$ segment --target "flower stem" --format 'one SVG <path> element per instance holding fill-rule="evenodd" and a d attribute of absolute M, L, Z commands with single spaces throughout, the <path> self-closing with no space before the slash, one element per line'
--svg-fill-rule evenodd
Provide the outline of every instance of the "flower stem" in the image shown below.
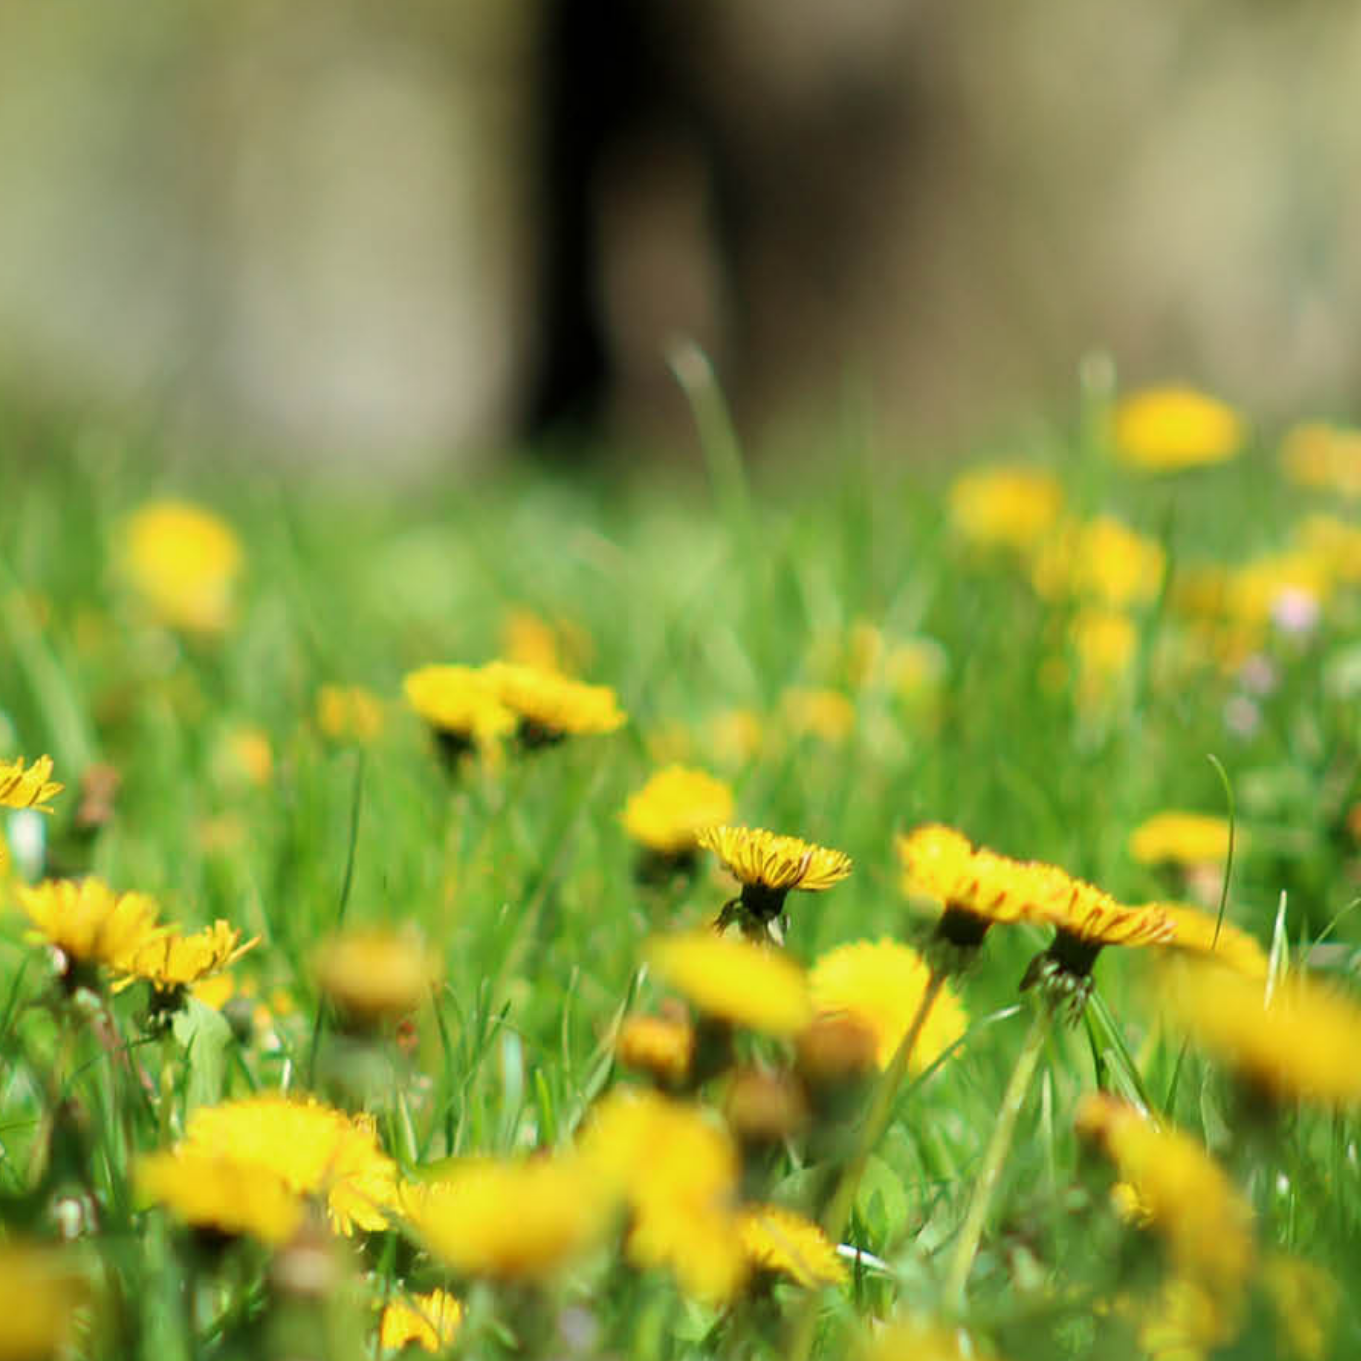
<path fill-rule="evenodd" d="M 882 1137 L 891 1118 L 896 1098 L 914 1049 L 947 976 L 944 971 L 933 967 L 912 1021 L 878 1084 L 854 1149 L 842 1172 L 832 1197 L 822 1217 L 822 1226 L 832 1244 L 838 1243 L 849 1219 L 863 1174 L 870 1156 Z M 797 1324 L 787 1361 L 807 1361 L 815 1338 L 818 1312 L 816 1293 L 811 1291 Z"/>
<path fill-rule="evenodd" d="M 1001 1170 L 1009 1153 L 1017 1121 L 1052 1022 L 1052 1009 L 1043 1003 L 1033 1019 L 1007 1086 L 994 1130 L 974 1187 L 967 1214 L 951 1259 L 944 1292 L 947 1309 L 957 1313 L 962 1310 L 967 1282 Z"/>

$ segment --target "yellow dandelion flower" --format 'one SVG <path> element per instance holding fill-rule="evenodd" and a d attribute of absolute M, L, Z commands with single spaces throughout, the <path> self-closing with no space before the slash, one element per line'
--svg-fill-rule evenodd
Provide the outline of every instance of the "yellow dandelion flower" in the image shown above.
<path fill-rule="evenodd" d="M 1139 863 L 1147 865 L 1167 864 L 1188 865 L 1224 862 L 1229 849 L 1230 827 L 1227 819 L 1211 815 L 1173 810 L 1168 810 L 1154 815 L 1139 825 L 1130 835 L 1128 845 L 1131 856 Z"/>
<path fill-rule="evenodd" d="M 812 1019 L 813 1011 L 803 970 L 785 955 L 761 945 L 704 931 L 651 938 L 645 956 L 659 980 L 682 994 L 702 1013 L 736 1025 L 779 1036 L 794 1036 Z"/>
<path fill-rule="evenodd" d="M 297 1195 L 325 1195 L 332 1226 L 348 1237 L 356 1227 L 372 1231 L 388 1227 L 387 1211 L 397 1204 L 396 1165 L 381 1151 L 371 1117 L 352 1116 L 309 1098 L 296 1099 L 268 1092 L 217 1106 L 200 1106 L 191 1113 L 179 1152 L 224 1157 L 249 1167 L 258 1167 L 278 1177 Z"/>
<path fill-rule="evenodd" d="M 433 730 L 455 750 L 487 749 L 514 730 L 518 719 L 501 700 L 485 670 L 459 665 L 429 665 L 407 674 L 403 679 L 403 691 L 408 704 Z"/>
<path fill-rule="evenodd" d="M 1102 1091 L 1085 1096 L 1074 1119 L 1078 1133 L 1100 1145 L 1121 1179 L 1130 1187 L 1142 1221 L 1165 1242 L 1171 1267 L 1177 1275 L 1200 1281 L 1222 1294 L 1243 1289 L 1255 1262 L 1251 1208 L 1234 1188 L 1225 1172 L 1193 1138 L 1178 1131 L 1158 1129 L 1133 1107 Z"/>
<path fill-rule="evenodd" d="M 1295 1357 L 1299 1361 L 1320 1361 L 1328 1353 L 1336 1323 L 1340 1300 L 1339 1284 L 1321 1267 L 1283 1252 L 1267 1254 L 1259 1277 L 1276 1317 L 1277 1355 Z"/>
<path fill-rule="evenodd" d="M 43 938 L 76 963 L 119 965 L 121 961 L 164 934 L 164 928 L 157 925 L 158 907 L 152 898 L 139 892 L 116 894 L 100 879 L 89 877 L 79 880 L 49 880 L 32 887 L 20 886 L 16 895 L 20 905 Z"/>
<path fill-rule="evenodd" d="M 974 469 L 955 479 L 947 493 L 951 527 L 966 541 L 984 547 L 998 547 L 1025 552 L 1035 547 L 1057 524 L 1064 502 L 1061 485 L 1051 473 L 1020 466 L 994 466 Z"/>
<path fill-rule="evenodd" d="M 941 643 L 932 638 L 920 636 L 893 642 L 888 648 L 883 667 L 885 683 L 898 698 L 908 704 L 917 705 L 933 701 L 939 696 L 949 671 L 949 654 Z"/>
<path fill-rule="evenodd" d="M 845 1016 L 874 1033 L 879 1067 L 887 1067 L 918 1011 L 932 970 L 911 947 L 885 937 L 877 942 L 863 941 L 840 946 L 821 956 L 809 972 L 809 989 L 819 1014 Z M 948 985 L 937 995 L 911 1053 L 910 1068 L 915 1074 L 923 1071 L 964 1034 L 968 1017 Z"/>
<path fill-rule="evenodd" d="M 187 1225 L 228 1235 L 249 1235 L 273 1246 L 291 1239 L 302 1222 L 304 1208 L 299 1196 L 271 1171 L 226 1157 L 179 1149 L 144 1157 L 137 1162 L 135 1178 L 138 1196 L 145 1203 L 163 1205 Z"/>
<path fill-rule="evenodd" d="M 44 756 L 37 759 L 26 770 L 22 756 L 11 762 L 0 762 L 0 806 L 15 809 L 37 808 L 40 812 L 51 813 L 51 808 L 42 806 L 66 788 L 63 784 L 50 781 L 53 765 L 52 757 Z"/>
<path fill-rule="evenodd" d="M 73 1256 L 58 1249 L 16 1240 L 0 1243 L 0 1361 L 35 1361 L 67 1354 L 75 1326 L 91 1291 Z"/>
<path fill-rule="evenodd" d="M 1265 979 L 1268 971 L 1268 957 L 1262 945 L 1255 937 L 1226 921 L 1220 921 L 1217 916 L 1190 905 L 1161 902 L 1149 905 L 1157 908 L 1172 924 L 1175 933 L 1166 943 L 1170 948 L 1199 956 L 1206 956 L 1227 967 L 1250 978 Z"/>
<path fill-rule="evenodd" d="M 526 608 L 512 608 L 505 613 L 500 630 L 500 654 L 506 661 L 543 671 L 570 674 L 589 659 L 592 649 L 590 638 L 581 627 L 569 621 L 559 619 L 551 623 Z"/>
<path fill-rule="evenodd" d="M 221 1011 L 225 1006 L 237 993 L 236 980 L 228 973 L 219 973 L 190 986 L 189 991 L 193 998 L 211 1009 Z"/>
<path fill-rule="evenodd" d="M 615 731 L 627 721 L 627 716 L 619 707 L 615 691 L 608 686 L 592 685 L 533 667 L 506 662 L 494 662 L 484 669 L 496 698 L 519 718 L 520 739 L 528 745 L 538 745 L 559 740 L 569 735 L 603 734 Z"/>
<path fill-rule="evenodd" d="M 655 773 L 640 790 L 630 797 L 622 814 L 623 825 L 629 836 L 650 850 L 664 856 L 676 857 L 696 850 L 699 832 L 705 827 L 727 822 L 733 812 L 733 794 L 728 784 L 703 771 L 674 765 Z"/>
<path fill-rule="evenodd" d="M 1032 581 L 1038 593 L 1048 599 L 1075 597 L 1114 611 L 1152 602 L 1160 591 L 1166 555 L 1159 544 L 1133 531 L 1112 516 L 1099 516 L 1087 522 L 1068 524 L 1039 549 L 1032 566 Z"/>
<path fill-rule="evenodd" d="M 746 1206 L 739 1214 L 738 1224 L 743 1250 L 755 1268 L 788 1277 L 801 1285 L 811 1288 L 842 1284 L 847 1278 L 846 1268 L 820 1227 L 796 1213 L 775 1205 Z"/>
<path fill-rule="evenodd" d="M 425 999 L 439 974 L 438 962 L 414 932 L 375 928 L 353 928 L 322 944 L 314 962 L 321 989 L 344 1015 L 364 1024 L 375 1024 L 409 1014 Z"/>
<path fill-rule="evenodd" d="M 231 622 L 234 592 L 244 559 L 237 535 L 223 519 L 205 509 L 184 502 L 169 500 L 148 504 L 132 515 L 124 527 L 123 568 L 126 577 L 162 622 L 191 632 L 212 633 L 223 631 Z"/>
<path fill-rule="evenodd" d="M 1182 959 L 1164 969 L 1159 994 L 1171 1021 L 1185 1030 L 1196 1045 L 1231 1068 L 1258 1092 L 1281 1103 L 1296 1099 L 1344 1106 L 1361 1101 L 1361 1068 L 1355 1058 L 1361 1047 L 1361 1005 L 1297 972 L 1279 980 L 1267 1002 L 1263 980 L 1248 978 L 1220 965 Z"/>
<path fill-rule="evenodd" d="M 833 746 L 843 742 L 854 732 L 856 721 L 856 709 L 852 701 L 839 691 L 827 688 L 796 687 L 785 691 L 781 703 L 785 720 L 796 735 L 810 737 Z"/>
<path fill-rule="evenodd" d="M 740 905 L 759 922 L 770 922 L 782 913 L 786 895 L 790 890 L 824 891 L 850 875 L 853 863 L 845 853 L 762 829 L 737 826 L 715 826 L 701 830 L 698 839 L 700 847 L 713 851 L 726 869 L 741 883 Z"/>
<path fill-rule="evenodd" d="M 1361 584 L 1361 527 L 1330 515 L 1316 514 L 1305 517 L 1294 527 L 1293 537 L 1304 557 L 1317 564 L 1322 578 L 1334 580 L 1353 586 Z"/>
<path fill-rule="evenodd" d="M 351 741 L 362 745 L 373 742 L 381 735 L 385 722 L 383 702 L 378 696 L 363 686 L 323 685 L 318 691 L 316 701 L 316 723 L 321 732 L 332 741 Z"/>
<path fill-rule="evenodd" d="M 721 761 L 729 765 L 742 765 L 751 761 L 759 754 L 766 739 L 765 725 L 760 715 L 753 710 L 745 708 L 736 708 L 713 715 L 706 724 L 707 740 L 706 745 L 713 750 Z"/>
<path fill-rule="evenodd" d="M 385 1349 L 395 1350 L 413 1344 L 433 1354 L 443 1351 L 455 1341 L 463 1320 L 463 1306 L 455 1296 L 440 1288 L 426 1294 L 393 1298 L 384 1306 L 380 1326 L 380 1346 Z"/>
<path fill-rule="evenodd" d="M 1169 942 L 1174 937 L 1174 928 L 1159 905 L 1130 906 L 1122 904 L 1094 885 L 1071 877 L 1057 867 L 1037 863 L 1026 866 L 1034 886 L 1039 918 L 1075 940 L 1091 946 L 1121 945 L 1132 946 Z"/>
<path fill-rule="evenodd" d="M 1094 704 L 1119 691 L 1118 684 L 1130 671 L 1137 651 L 1138 632 L 1132 618 L 1117 610 L 1091 609 L 1080 611 L 1069 624 L 1069 638 L 1077 667 L 1077 697 L 1083 703 Z"/>
<path fill-rule="evenodd" d="M 404 1186 L 400 1197 L 404 1214 L 431 1252 L 462 1275 L 503 1280 L 542 1280 L 595 1246 L 604 1238 L 613 1220 L 618 1199 L 612 1184 L 586 1158 L 570 1156 L 513 1162 L 469 1161 L 435 1182 Z"/>
<path fill-rule="evenodd" d="M 140 979 L 151 982 L 155 990 L 167 992 L 179 987 L 195 984 L 225 969 L 258 944 L 259 936 L 240 944 L 241 931 L 219 918 L 212 926 L 186 936 L 172 930 L 139 943 L 127 953 L 114 961 L 115 972 L 124 975 L 114 984 L 117 991 Z"/>
<path fill-rule="evenodd" d="M 977 1361 L 981 1354 L 975 1341 L 961 1329 L 949 1329 L 944 1326 L 904 1319 L 874 1329 L 868 1334 L 855 1354 L 857 1361 Z"/>
<path fill-rule="evenodd" d="M 238 724 L 226 732 L 218 746 L 215 761 L 215 769 L 224 783 L 238 785 L 247 784 L 262 788 L 269 784 L 274 770 L 273 748 L 268 734 L 259 726 L 251 724 Z"/>
<path fill-rule="evenodd" d="M 687 1021 L 660 1016 L 635 1015 L 626 1018 L 620 1028 L 615 1044 L 616 1057 L 623 1065 L 649 1073 L 662 1082 L 674 1086 L 682 1085 L 690 1075 L 695 1045 L 694 1029 Z"/>
<path fill-rule="evenodd" d="M 1150 471 L 1168 471 L 1227 462 L 1239 452 L 1245 440 L 1245 426 L 1238 413 L 1222 401 L 1186 386 L 1165 386 L 1134 393 L 1118 402 L 1114 415 L 1114 434 L 1117 456 L 1127 465 Z"/>
<path fill-rule="evenodd" d="M 1231 620 L 1259 629 L 1274 621 L 1285 629 L 1311 627 L 1333 594 L 1334 584 L 1327 560 L 1319 553 L 1295 549 L 1260 556 L 1238 567 L 1229 573 L 1226 583 L 1225 610 Z"/>
<path fill-rule="evenodd" d="M 1361 498 L 1361 430 L 1314 422 L 1297 426 L 1286 434 L 1280 454 L 1281 466 L 1287 478 L 1299 485 L 1315 489 L 1335 492 L 1348 499 Z"/>
<path fill-rule="evenodd" d="M 734 1214 L 740 1165 L 737 1149 L 730 1136 L 694 1107 L 671 1101 L 655 1093 L 616 1090 L 598 1103 L 581 1141 L 582 1156 L 621 1189 L 634 1217 L 625 1250 L 635 1266 L 668 1268 L 686 1293 L 715 1305 L 733 1297 L 748 1272 Z"/>

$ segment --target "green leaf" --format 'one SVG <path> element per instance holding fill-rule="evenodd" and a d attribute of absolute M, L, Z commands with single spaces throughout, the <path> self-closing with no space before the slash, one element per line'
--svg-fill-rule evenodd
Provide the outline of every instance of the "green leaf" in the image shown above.
<path fill-rule="evenodd" d="M 864 1170 L 857 1195 L 856 1210 L 877 1243 L 882 1246 L 897 1240 L 906 1230 L 909 1214 L 909 1203 L 906 1191 L 898 1175 L 879 1157 L 871 1156 Z"/>

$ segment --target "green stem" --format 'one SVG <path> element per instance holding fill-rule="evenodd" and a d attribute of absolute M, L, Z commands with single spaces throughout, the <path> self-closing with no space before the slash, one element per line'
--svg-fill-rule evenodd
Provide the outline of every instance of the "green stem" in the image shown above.
<path fill-rule="evenodd" d="M 1052 1022 L 1052 1009 L 1044 1003 L 1035 1015 L 1005 1092 L 998 1118 L 978 1176 L 975 1182 L 967 1214 L 951 1259 L 944 1294 L 947 1308 L 956 1313 L 962 1311 L 967 1283 L 999 1176 L 1010 1150 L 1017 1121 Z"/>
<path fill-rule="evenodd" d="M 936 1000 L 946 981 L 946 973 L 933 967 L 914 1017 L 877 1086 L 853 1153 L 846 1163 L 833 1195 L 822 1217 L 822 1226 L 831 1242 L 838 1243 L 848 1221 L 869 1158 L 882 1137 L 891 1119 L 899 1089 L 906 1074 L 911 1056 Z M 790 1361 L 808 1361 L 815 1337 L 818 1313 L 817 1294 L 811 1291 L 799 1318 L 788 1357 Z"/>

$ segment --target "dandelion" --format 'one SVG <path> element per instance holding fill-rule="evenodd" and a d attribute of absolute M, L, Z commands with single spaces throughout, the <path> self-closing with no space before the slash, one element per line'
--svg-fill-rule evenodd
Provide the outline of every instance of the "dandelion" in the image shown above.
<path fill-rule="evenodd" d="M 1078 1134 L 1100 1146 L 1121 1179 L 1131 1189 L 1141 1222 L 1165 1242 L 1171 1269 L 1178 1277 L 1200 1281 L 1221 1298 L 1243 1291 L 1255 1259 L 1250 1207 L 1233 1187 L 1225 1173 L 1194 1139 L 1177 1131 L 1157 1129 L 1133 1107 L 1103 1091 L 1087 1095 L 1078 1107 L 1075 1122 Z"/>
<path fill-rule="evenodd" d="M 1026 552 L 1034 548 L 1056 525 L 1063 508 L 1063 491 L 1058 481 L 1050 472 L 1019 466 L 994 466 L 975 469 L 955 479 L 948 492 L 949 517 L 954 530 L 967 542 L 986 548 L 997 547 Z"/>
<path fill-rule="evenodd" d="M 1334 492 L 1348 499 L 1361 498 L 1361 431 L 1316 422 L 1299 425 L 1288 432 L 1282 444 L 1280 462 L 1285 476 L 1294 483 L 1313 489 Z"/>
<path fill-rule="evenodd" d="M 259 726 L 251 724 L 240 724 L 231 728 L 223 737 L 219 744 L 214 763 L 215 771 L 224 784 L 247 785 L 262 788 L 269 784 L 273 776 L 274 765 L 273 748 L 268 734 Z"/>
<path fill-rule="evenodd" d="M 115 894 L 102 880 L 88 876 L 80 880 L 48 880 L 32 887 L 22 886 L 17 889 L 18 902 L 43 939 L 56 948 L 69 964 L 122 966 L 123 962 L 164 935 L 166 929 L 158 925 L 158 905 L 147 895 L 134 892 Z"/>
<path fill-rule="evenodd" d="M 1169 810 L 1154 815 L 1142 823 L 1130 834 L 1128 847 L 1133 860 L 1144 865 L 1168 865 L 1189 866 L 1207 863 L 1222 864 L 1227 856 L 1230 844 L 1230 826 L 1226 818 L 1200 813 Z"/>
<path fill-rule="evenodd" d="M 847 740 L 854 730 L 857 710 L 851 700 L 839 691 L 827 688 L 794 687 L 786 691 L 782 699 L 782 707 L 786 721 L 795 735 L 810 737 L 829 745 L 837 745 Z"/>
<path fill-rule="evenodd" d="M 1092 609 L 1079 611 L 1069 625 L 1069 637 L 1077 667 L 1077 696 L 1080 702 L 1089 706 L 1097 705 L 1113 693 L 1118 693 L 1118 684 L 1129 672 L 1137 651 L 1138 633 L 1132 618 L 1117 610 Z"/>
<path fill-rule="evenodd" d="M 269 1245 L 278 1246 L 293 1237 L 302 1222 L 304 1205 L 293 1189 L 271 1170 L 236 1160 L 229 1155 L 214 1155 L 191 1150 L 179 1150 L 146 1156 L 137 1163 L 135 1180 L 140 1201 L 164 1206 L 178 1219 L 189 1226 L 228 1236 L 249 1235 Z"/>
<path fill-rule="evenodd" d="M 397 1196 L 396 1166 L 380 1149 L 373 1120 L 365 1116 L 351 1116 L 310 1098 L 295 1099 L 279 1094 L 262 1094 L 214 1106 L 199 1106 L 191 1113 L 179 1152 L 200 1156 L 228 1158 L 246 1167 L 257 1167 L 281 1179 L 294 1194 L 325 1196 L 332 1227 L 348 1237 L 355 1229 L 378 1230 L 388 1226 L 387 1211 L 395 1207 Z"/>
<path fill-rule="evenodd" d="M 222 632 L 231 622 L 235 588 L 241 571 L 243 555 L 239 539 L 228 524 L 210 511 L 182 501 L 167 500 L 150 503 L 131 516 L 124 527 L 123 572 L 131 584 L 162 623 L 191 632 L 207 634 Z"/>
<path fill-rule="evenodd" d="M 430 665 L 406 674 L 403 679 L 403 691 L 408 704 L 433 730 L 447 754 L 455 758 L 474 749 L 485 752 L 514 730 L 517 720 L 515 715 L 501 700 L 485 671 L 461 665 Z"/>
<path fill-rule="evenodd" d="M 259 936 L 240 944 L 241 931 L 219 918 L 212 926 L 186 936 L 172 929 L 142 942 L 115 961 L 116 972 L 123 975 L 113 984 L 116 992 L 138 980 L 148 980 L 156 991 L 166 993 L 201 982 L 229 967 L 258 943 Z"/>
<path fill-rule="evenodd" d="M 615 1042 L 615 1054 L 621 1064 L 650 1074 L 663 1085 L 678 1087 L 684 1085 L 692 1070 L 695 1047 L 695 1031 L 687 1020 L 663 1016 L 634 1015 L 624 1019 Z"/>
<path fill-rule="evenodd" d="M 1047 599 L 1076 598 L 1109 610 L 1124 610 L 1153 601 L 1160 590 L 1165 566 L 1165 553 L 1158 543 L 1133 531 L 1112 516 L 1099 516 L 1089 521 L 1066 525 L 1044 544 L 1033 560 L 1032 583 L 1039 594 Z"/>
<path fill-rule="evenodd" d="M 845 853 L 761 829 L 736 826 L 715 826 L 700 831 L 699 845 L 715 853 L 723 865 L 742 885 L 740 896 L 725 906 L 718 922 L 720 929 L 740 913 L 747 921 L 764 930 L 783 915 L 786 895 L 793 889 L 811 892 L 824 891 L 849 876 L 853 864 Z"/>
<path fill-rule="evenodd" d="M 363 686 L 323 685 L 318 691 L 316 701 L 316 723 L 323 735 L 335 742 L 353 742 L 362 745 L 373 742 L 381 735 L 385 720 L 383 704 L 380 698 Z"/>
<path fill-rule="evenodd" d="M 375 928 L 351 929 L 322 944 L 316 955 L 316 974 L 322 990 L 345 1018 L 364 1028 L 402 1017 L 415 1009 L 428 994 L 439 973 L 438 962 L 414 932 Z"/>
<path fill-rule="evenodd" d="M 818 1226 L 793 1212 L 774 1205 L 746 1206 L 738 1216 L 738 1230 L 744 1252 L 754 1267 L 761 1271 L 785 1276 L 808 1289 L 843 1284 L 847 1278 L 847 1272 L 833 1246 Z"/>
<path fill-rule="evenodd" d="M 463 1307 L 458 1298 L 440 1288 L 426 1294 L 411 1296 L 402 1295 L 387 1302 L 382 1313 L 379 1341 L 381 1348 L 395 1350 L 410 1345 L 415 1345 L 431 1353 L 438 1353 L 451 1346 L 457 1336 L 463 1320 Z"/>
<path fill-rule="evenodd" d="M 0 1243 L 0 1357 L 5 1361 L 34 1361 L 66 1354 L 90 1293 L 88 1284 L 70 1253 L 16 1239 Z"/>
<path fill-rule="evenodd" d="M 714 1305 L 734 1297 L 746 1277 L 748 1264 L 737 1229 L 735 1210 L 740 1160 L 731 1138 L 696 1108 L 669 1100 L 657 1094 L 616 1091 L 597 1104 L 581 1142 L 583 1156 L 620 1187 L 633 1215 L 626 1246 L 628 1259 L 641 1268 L 661 1267 L 671 1271 L 686 1294 Z"/>
<path fill-rule="evenodd" d="M 887 1068 L 918 1013 L 930 982 L 932 970 L 911 947 L 884 937 L 877 942 L 861 941 L 836 948 L 817 959 L 809 973 L 809 987 L 814 1005 L 822 1016 L 845 1016 L 874 1034 L 879 1068 Z M 910 1071 L 923 1072 L 964 1034 L 968 1017 L 947 985 L 936 999 L 911 1052 Z"/>
<path fill-rule="evenodd" d="M 865 1338 L 855 1354 L 858 1361 L 974 1361 L 991 1353 L 981 1353 L 973 1340 L 961 1330 L 903 1319 L 878 1328 Z"/>
<path fill-rule="evenodd" d="M 720 937 L 708 931 L 655 937 L 646 946 L 646 958 L 659 979 L 686 997 L 701 1012 L 720 1021 L 778 1036 L 794 1037 L 812 1018 L 813 1011 L 803 970 L 786 956 L 764 946 L 734 938 Z"/>
<path fill-rule="evenodd" d="M 1158 903 L 1148 905 L 1158 909 L 1172 924 L 1175 934 L 1165 943 L 1170 949 L 1196 956 L 1210 957 L 1219 963 L 1247 977 L 1265 980 L 1268 970 L 1268 957 L 1260 942 L 1255 937 L 1232 924 L 1194 906 L 1174 903 Z"/>
<path fill-rule="evenodd" d="M 65 788 L 63 784 L 50 781 L 54 761 L 46 755 L 37 759 L 26 769 L 22 757 L 9 762 L 0 761 L 0 807 L 15 809 L 34 808 L 49 815 L 53 810 L 45 805 Z"/>
<path fill-rule="evenodd" d="M 724 782 L 701 770 L 672 765 L 654 774 L 641 789 L 630 797 L 621 816 L 626 833 L 651 853 L 673 860 L 693 855 L 698 845 L 699 834 L 705 827 L 726 822 L 732 815 L 733 799 L 731 788 Z"/>
<path fill-rule="evenodd" d="M 603 734 L 615 731 L 627 721 L 627 715 L 619 708 L 616 694 L 610 687 L 589 684 L 534 667 L 496 661 L 484 669 L 489 685 L 498 701 L 518 717 L 520 741 L 530 747 L 557 742 L 570 735 Z"/>
<path fill-rule="evenodd" d="M 401 1192 L 402 1213 L 431 1252 L 461 1275 L 505 1281 L 542 1281 L 601 1242 L 614 1217 L 617 1200 L 611 1183 L 584 1157 L 569 1155 L 512 1162 L 471 1160 L 434 1182 L 406 1185 Z"/>
<path fill-rule="evenodd" d="M 1361 1069 L 1355 1059 L 1361 1047 L 1361 1007 L 1343 995 L 1296 972 L 1280 978 L 1267 999 L 1263 979 L 1250 978 L 1217 964 L 1182 960 L 1167 966 L 1160 981 L 1159 997 L 1171 1021 L 1185 1030 L 1194 1044 L 1231 1068 L 1253 1093 L 1280 1105 L 1296 1099 L 1341 1107 L 1361 1101 Z"/>
<path fill-rule="evenodd" d="M 1238 413 L 1221 401 L 1187 386 L 1166 386 L 1144 390 L 1120 400 L 1114 414 L 1114 434 L 1117 456 L 1126 464 L 1146 471 L 1166 472 L 1226 462 L 1237 454 L 1245 441 L 1244 423 Z"/>

